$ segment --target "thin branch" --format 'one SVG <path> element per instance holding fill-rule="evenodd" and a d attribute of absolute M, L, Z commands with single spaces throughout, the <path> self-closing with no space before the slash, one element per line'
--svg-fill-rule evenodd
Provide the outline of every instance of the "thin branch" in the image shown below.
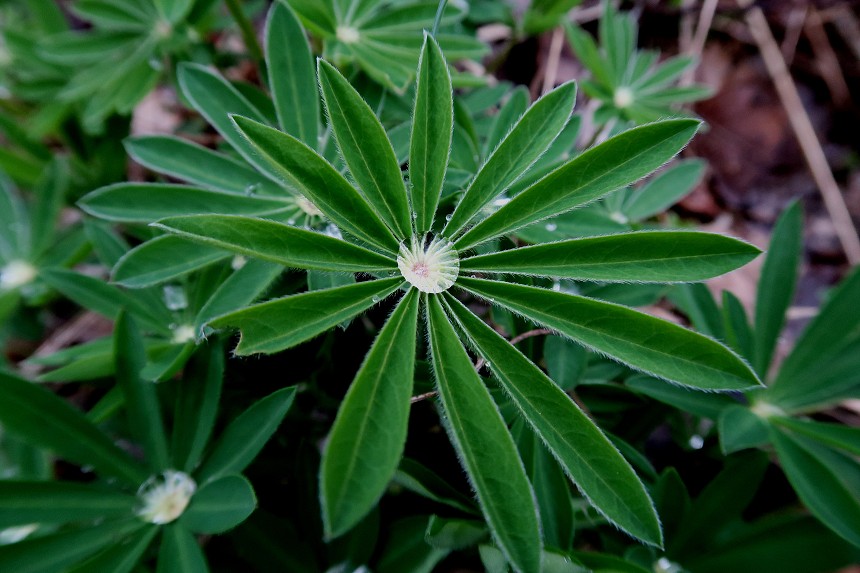
<path fill-rule="evenodd" d="M 260 67 L 261 75 L 263 72 L 263 67 L 265 62 L 262 48 L 257 37 L 255 28 L 245 14 L 240 4 L 239 0 L 226 0 L 227 7 L 231 15 L 239 27 L 244 42 L 251 56 Z"/>
<path fill-rule="evenodd" d="M 748 9 L 745 17 L 746 23 L 758 47 L 778 94 L 813 177 L 819 189 L 848 261 L 852 264 L 860 263 L 860 239 L 842 195 L 830 168 L 809 116 L 804 108 L 797 89 L 762 10 L 757 6 L 751 5 L 753 0 L 739 0 L 741 6 Z"/>
<path fill-rule="evenodd" d="M 557 79 L 564 38 L 564 33 L 563 28 L 557 27 L 553 33 L 546 61 L 541 94 L 545 94 L 552 90 Z"/>
<path fill-rule="evenodd" d="M 702 8 L 700 12 L 695 32 L 691 40 L 687 54 L 693 58 L 700 59 L 703 51 L 708 34 L 711 28 L 718 3 L 718 0 L 705 0 Z M 694 81 L 695 67 L 686 70 L 679 83 L 683 86 L 691 85 Z"/>

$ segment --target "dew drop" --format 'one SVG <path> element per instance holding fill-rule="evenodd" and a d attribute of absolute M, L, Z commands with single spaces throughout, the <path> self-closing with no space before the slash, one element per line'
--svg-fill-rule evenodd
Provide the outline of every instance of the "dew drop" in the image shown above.
<path fill-rule="evenodd" d="M 380 297 L 377 295 L 373 295 L 372 297 L 372 301 L 375 303 L 377 303 L 380 301 Z"/>
<path fill-rule="evenodd" d="M 698 450 L 704 446 L 704 438 L 697 434 L 690 437 L 688 443 L 692 449 Z"/>
<path fill-rule="evenodd" d="M 548 223 L 545 225 L 545 229 L 550 232 L 553 232 L 557 230 L 557 224 L 553 223 Z"/>
<path fill-rule="evenodd" d="M 182 310 L 188 307 L 188 301 L 185 291 L 181 286 L 175 285 L 167 285 L 163 287 L 163 296 L 165 305 L 168 309 L 173 311 Z"/>
<path fill-rule="evenodd" d="M 260 183 L 253 183 L 255 184 L 250 184 L 245 187 L 244 191 L 245 195 L 250 196 L 256 194 L 260 187 Z"/>
<path fill-rule="evenodd" d="M 294 225 L 296 221 L 296 219 L 294 218 L 289 218 L 287 222 L 290 225 Z"/>
<path fill-rule="evenodd" d="M 560 281 L 554 281 L 552 286 L 552 290 L 558 292 L 562 291 L 561 290 L 561 285 Z"/>
<path fill-rule="evenodd" d="M 446 215 L 446 218 L 445 216 L 446 221 L 450 221 L 452 219 L 453 215 L 453 213 Z"/>

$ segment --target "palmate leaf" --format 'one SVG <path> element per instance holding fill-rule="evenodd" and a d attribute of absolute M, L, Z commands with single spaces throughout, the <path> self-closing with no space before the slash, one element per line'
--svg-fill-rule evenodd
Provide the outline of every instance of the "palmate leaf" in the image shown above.
<path fill-rule="evenodd" d="M 403 278 L 390 278 L 290 296 L 259 304 L 219 317 L 209 323 L 215 327 L 234 326 L 241 329 L 242 337 L 235 351 L 239 355 L 276 352 L 308 340 L 369 308 L 398 289 L 403 283 Z"/>
<path fill-rule="evenodd" d="M 539 573 L 541 559 L 541 543 L 533 493 L 512 439 L 499 412 L 488 391 L 476 373 L 437 297 L 431 295 L 426 300 L 430 350 L 446 428 L 473 486 L 494 538 L 516 569 L 528 573 Z"/>
<path fill-rule="evenodd" d="M 214 190 L 230 193 L 245 193 L 251 190 L 256 190 L 263 195 L 278 195 L 284 192 L 274 181 L 265 177 L 245 163 L 230 156 L 212 150 L 187 140 L 172 136 L 141 136 L 125 139 L 124 144 L 130 156 L 143 166 L 179 179 Z"/>
<path fill-rule="evenodd" d="M 755 315 L 754 344 L 755 352 L 754 367 L 763 379 L 767 376 L 771 360 L 778 338 L 786 319 L 786 312 L 793 299 L 796 286 L 798 269 L 802 252 L 802 212 L 800 203 L 795 202 L 784 211 L 775 226 L 757 289 Z"/>
<path fill-rule="evenodd" d="M 215 534 L 222 533 L 234 527 L 245 520 L 255 510 L 257 503 L 256 497 L 250 482 L 240 475 L 229 475 L 210 481 L 195 492 L 189 504 L 177 523 L 198 534 Z"/>
<path fill-rule="evenodd" d="M 395 270 L 395 263 L 391 258 L 327 235 L 271 221 L 229 215 L 213 216 L 202 215 L 170 218 L 159 221 L 155 226 L 187 239 L 294 268 L 348 272 L 377 272 Z"/>
<path fill-rule="evenodd" d="M 186 528 L 178 523 L 172 523 L 162 527 L 163 533 L 158 558 L 156 573 L 208 573 L 209 571 L 204 555 L 194 535 Z"/>
<path fill-rule="evenodd" d="M 555 89 L 538 100 L 527 110 L 493 152 L 475 176 L 442 232 L 445 237 L 454 238 L 485 205 L 521 176 L 547 149 L 566 125 L 571 115 L 576 96 L 576 84 L 571 82 Z M 460 246 L 459 240 L 457 249 L 464 250 Z"/>
<path fill-rule="evenodd" d="M 425 34 L 424 44 L 419 61 L 414 111 L 411 129 L 409 153 L 409 174 L 411 190 L 411 203 L 415 216 L 416 233 L 424 233 L 431 228 L 441 192 L 451 147 L 453 120 L 453 103 L 450 73 L 440 48 L 432 37 Z"/>
<path fill-rule="evenodd" d="M 307 198 L 334 223 L 343 230 L 364 241 L 377 246 L 390 253 L 396 252 L 399 242 L 367 202 L 338 171 L 312 149 L 293 137 L 242 116 L 232 116 L 236 126 L 258 152 L 276 172 Z"/>
<path fill-rule="evenodd" d="M 778 426 L 772 428 L 771 439 L 775 446 L 782 468 L 795 491 L 815 517 L 853 545 L 860 547 L 860 532 L 856 526 L 860 519 L 860 465 L 852 457 L 792 432 L 787 428 Z"/>
<path fill-rule="evenodd" d="M 594 200 L 607 193 L 634 182 L 650 173 L 673 157 L 688 143 L 700 125 L 697 120 L 677 119 L 645 125 L 628 130 L 575 157 L 526 189 L 497 211 L 470 229 L 455 242 L 455 247 L 461 252 L 489 239 L 518 229 L 551 216 L 557 215 Z"/>
<path fill-rule="evenodd" d="M 130 428 L 138 442 L 143 445 L 149 467 L 155 473 L 161 472 L 169 467 L 167 442 L 155 385 L 140 376 L 146 362 L 142 338 L 132 318 L 122 310 L 116 320 L 114 336 L 114 352 L 117 382 L 122 391 Z"/>
<path fill-rule="evenodd" d="M 187 274 L 210 264 L 230 256 L 221 249 L 192 243 L 179 237 L 168 235 L 145 242 L 123 255 L 112 271 L 113 282 L 129 288 L 141 288 L 155 285 Z"/>
<path fill-rule="evenodd" d="M 532 275 L 587 280 L 634 282 L 679 282 L 705 280 L 738 268 L 755 258 L 760 252 L 756 247 L 745 242 L 720 235 L 696 232 L 672 231 L 647 231 L 591 238 L 576 239 L 509 250 L 466 258 L 460 262 L 460 270 Z"/>
<path fill-rule="evenodd" d="M 320 59 L 317 66 L 320 84 L 330 123 L 341 153 L 355 181 L 374 210 L 401 240 L 410 236 L 412 227 L 407 198 L 407 193 L 396 157 L 383 127 L 372 110 L 345 78 L 330 64 Z"/>
<path fill-rule="evenodd" d="M 662 546 L 662 535 L 654 507 L 644 487 L 628 463 L 597 427 L 560 388 L 514 347 L 484 323 L 452 296 L 446 295 L 445 300 L 447 310 L 456 320 L 479 353 L 486 359 L 495 377 L 522 413 L 524 419 L 547 446 L 587 499 L 616 525 L 625 531 L 649 544 Z"/>
<path fill-rule="evenodd" d="M 56 573 L 110 545 L 117 545 L 127 536 L 150 526 L 136 518 L 130 517 L 119 521 L 112 520 L 88 528 L 64 531 L 40 537 L 33 538 L 0 547 L 0 570 L 18 573 Z"/>
<path fill-rule="evenodd" d="M 12 526 L 36 523 L 63 523 L 79 521 L 90 521 L 99 518 L 116 517 L 133 514 L 137 499 L 130 495 L 86 484 L 55 482 L 26 482 L 2 480 L 0 484 L 0 529 Z"/>
<path fill-rule="evenodd" d="M 54 451 L 71 461 L 92 465 L 101 473 L 118 477 L 128 484 L 137 487 L 149 476 L 144 468 L 133 460 L 83 415 L 62 399 L 33 383 L 0 372 L 0 388 L 3 398 L 0 402 L 0 422 L 6 430 L 19 436 L 31 443 Z"/>
<path fill-rule="evenodd" d="M 204 484 L 226 475 L 241 473 L 260 451 L 271 436 L 277 429 L 292 404 L 296 390 L 295 386 L 281 389 L 258 401 L 240 415 L 227 427 L 213 446 L 211 452 L 195 476 L 199 484 Z"/>
<path fill-rule="evenodd" d="M 160 529 L 155 526 L 148 526 L 138 532 L 133 534 L 122 542 L 114 545 L 97 554 L 69 570 L 69 573 L 102 573 L 108 571 L 112 573 L 128 573 L 134 568 Z"/>
<path fill-rule="evenodd" d="M 634 368 L 683 385 L 705 390 L 749 389 L 760 383 L 751 368 L 728 349 L 714 340 L 676 325 L 622 306 L 564 293 L 544 289 L 471 278 L 459 278 L 458 285 L 479 296 L 565 335 L 586 346 L 623 362 Z"/>
<path fill-rule="evenodd" d="M 187 473 L 192 472 L 197 466 L 208 442 L 215 424 L 223 380 L 225 358 L 222 344 L 216 341 L 198 350 L 186 368 L 176 399 L 171 448 L 171 466 Z"/>
<path fill-rule="evenodd" d="M 319 118 L 319 101 L 316 97 L 308 98 L 307 94 L 317 93 L 316 77 L 313 66 L 313 58 L 307 38 L 296 16 L 286 3 L 274 2 L 270 11 L 266 26 L 266 60 L 269 71 L 269 81 L 279 123 L 282 129 L 314 149 L 318 144 Z"/>
<path fill-rule="evenodd" d="M 282 198 L 243 195 L 203 189 L 185 185 L 145 183 L 118 183 L 91 192 L 77 203 L 87 213 L 105 220 L 113 221 L 147 223 L 166 217 L 206 213 L 227 213 L 239 215 L 261 215 L 278 213 L 292 207 L 291 203 Z"/>
<path fill-rule="evenodd" d="M 342 403 L 323 456 L 320 472 L 320 485 L 323 521 L 327 537 L 336 537 L 353 527 L 379 500 L 397 468 L 405 444 L 414 366 L 419 296 L 418 290 L 411 289 L 401 301 L 379 334 Z"/>
<path fill-rule="evenodd" d="M 206 119 L 245 160 L 274 181 L 279 181 L 279 176 L 267 161 L 258 154 L 251 143 L 246 140 L 230 119 L 230 114 L 236 114 L 265 123 L 266 119 L 263 113 L 233 86 L 217 73 L 197 64 L 183 62 L 177 68 L 177 78 L 183 93 L 193 105 Z"/>

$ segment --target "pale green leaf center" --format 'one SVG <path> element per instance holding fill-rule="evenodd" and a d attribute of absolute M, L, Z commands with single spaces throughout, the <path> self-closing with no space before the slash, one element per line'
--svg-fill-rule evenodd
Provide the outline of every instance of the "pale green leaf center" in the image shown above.
<path fill-rule="evenodd" d="M 441 237 L 435 237 L 427 243 L 427 236 L 420 239 L 413 236 L 408 245 L 405 241 L 400 245 L 400 251 L 397 259 L 398 267 L 403 277 L 420 291 L 430 293 L 440 293 L 445 291 L 453 285 L 459 273 L 459 257 L 451 242 Z"/>
<path fill-rule="evenodd" d="M 180 517 L 187 507 L 197 488 L 196 482 L 186 473 L 174 470 L 167 470 L 159 476 L 153 476 L 141 485 L 138 491 L 138 497 L 142 505 L 137 512 L 138 516 L 145 521 L 155 524 L 165 524 L 174 521 Z"/>

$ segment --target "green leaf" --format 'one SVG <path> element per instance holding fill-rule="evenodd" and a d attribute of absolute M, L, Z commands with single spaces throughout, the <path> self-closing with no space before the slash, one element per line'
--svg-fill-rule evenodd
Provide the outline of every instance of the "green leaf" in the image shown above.
<path fill-rule="evenodd" d="M 235 272 L 223 281 L 200 310 L 194 320 L 196 325 L 203 325 L 216 317 L 243 307 L 249 304 L 258 298 L 282 272 L 283 268 L 279 265 L 263 261 L 247 261 Z"/>
<path fill-rule="evenodd" d="M 699 121 L 686 119 L 674 119 L 636 127 L 624 132 L 594 147 L 570 160 L 519 194 L 495 213 L 473 227 L 455 242 L 455 247 L 461 252 L 489 239 L 518 229 L 546 218 L 560 214 L 598 198 L 607 193 L 632 183 L 650 173 L 673 157 L 688 143 L 700 125 Z"/>
<path fill-rule="evenodd" d="M 444 504 L 469 514 L 477 513 L 473 500 L 464 496 L 447 481 L 428 468 L 416 461 L 408 458 L 402 458 L 398 468 L 392 480 L 406 489 L 435 502 Z"/>
<path fill-rule="evenodd" d="M 87 528 L 60 532 L 24 540 L 13 544 L 0 546 L 0 570 L 17 573 L 55 573 L 64 569 L 108 546 L 119 544 L 128 536 L 145 527 L 145 522 L 131 518 L 120 521 L 109 521 Z"/>
<path fill-rule="evenodd" d="M 191 8 L 194 4 L 194 0 L 153 0 L 160 15 L 171 24 L 179 23 L 188 13 Z"/>
<path fill-rule="evenodd" d="M 284 199 L 233 194 L 182 185 L 147 183 L 118 183 L 101 188 L 88 194 L 78 202 L 78 206 L 89 214 L 102 219 L 114 221 L 148 223 L 167 217 L 185 215 L 216 213 L 226 213 L 240 215 L 263 215 L 276 213 L 290 208 L 291 204 Z"/>
<path fill-rule="evenodd" d="M 670 555 L 681 557 L 698 554 L 723 532 L 728 525 L 740 519 L 742 512 L 753 498 L 765 474 L 769 460 L 765 453 L 758 451 L 742 452 L 728 458 L 722 471 L 708 484 L 691 505 L 690 510 L 679 526 L 676 534 L 670 541 L 667 550 Z"/>
<path fill-rule="evenodd" d="M 130 288 L 141 288 L 151 286 L 180 277 L 188 273 L 228 257 L 224 250 L 206 245 L 200 245 L 175 236 L 162 236 L 146 242 L 126 253 L 118 262 L 112 271 L 112 282 Z"/>
<path fill-rule="evenodd" d="M 853 393 L 860 382 L 860 317 L 857 312 L 857 302 L 860 298 L 860 267 L 855 267 L 852 271 L 829 296 L 817 315 L 800 336 L 793 351 L 784 362 L 768 393 L 768 400 L 782 408 L 791 410 L 808 409 L 835 402 Z"/>
<path fill-rule="evenodd" d="M 761 377 L 766 377 L 776 344 L 785 321 L 786 313 L 793 299 L 802 249 L 802 211 L 800 203 L 795 201 L 780 217 L 774 229 L 769 248 L 763 267 L 757 290 L 754 324 L 755 347 L 756 351 L 754 366 Z"/>
<path fill-rule="evenodd" d="M 173 136 L 142 136 L 125 139 L 124 145 L 130 156 L 142 165 L 148 168 L 194 184 L 218 191 L 241 194 L 258 190 L 267 195 L 278 195 L 283 193 L 283 189 L 274 182 L 253 169 L 246 163 L 187 140 Z"/>
<path fill-rule="evenodd" d="M 196 534 L 216 534 L 225 532 L 243 522 L 256 508 L 257 502 L 252 486 L 245 478 L 239 475 L 229 475 L 208 482 L 195 492 L 188 507 L 182 515 L 178 523 Z"/>
<path fill-rule="evenodd" d="M 569 82 L 553 90 L 534 103 L 519 120 L 478 171 L 442 232 L 448 238 L 456 236 L 484 206 L 518 179 L 540 156 L 550 146 L 569 120 L 576 99 L 576 83 Z M 458 239 L 457 244 L 472 246 L 477 243 L 461 243 Z M 468 233 L 463 237 L 472 235 Z"/>
<path fill-rule="evenodd" d="M 501 416 L 488 391 L 477 374 L 436 296 L 426 298 L 430 351 L 447 431 L 475 490 L 478 500 L 494 538 L 516 568 L 527 573 L 539 573 L 541 541 L 533 493 L 515 446 Z"/>
<path fill-rule="evenodd" d="M 322 458 L 320 473 L 321 504 L 326 538 L 336 537 L 346 532 L 365 516 L 378 502 L 398 466 L 406 440 L 414 366 L 419 296 L 417 290 L 411 288 L 397 306 L 376 339 L 341 405 Z"/>
<path fill-rule="evenodd" d="M 656 546 L 662 545 L 662 534 L 654 507 L 643 485 L 627 462 L 598 428 L 561 389 L 520 352 L 453 297 L 445 296 L 446 305 L 479 353 L 486 359 L 494 376 L 523 415 L 524 419 L 541 439 L 592 505 L 617 526 L 631 535 Z"/>
<path fill-rule="evenodd" d="M 33 523 L 63 523 L 81 521 L 91 521 L 102 518 L 133 514 L 137 500 L 133 496 L 110 490 L 106 490 L 94 485 L 65 482 L 32 482 L 1 480 L 0 485 L 0 529 L 17 525 L 25 525 Z"/>
<path fill-rule="evenodd" d="M 461 270 L 476 272 L 491 272 L 556 277 L 584 280 L 631 282 L 680 282 L 704 280 L 733 270 L 747 263 L 761 252 L 753 245 L 731 238 L 709 233 L 677 231 L 645 231 L 609 236 L 569 240 L 508 250 L 466 258 L 459 263 Z"/>
<path fill-rule="evenodd" d="M 69 460 L 82 464 L 90 464 L 99 472 L 115 476 L 136 487 L 149 477 L 146 471 L 121 450 L 78 411 L 63 400 L 43 388 L 19 378 L 0 372 L 0 390 L 4 398 L 0 402 L 0 421 L 5 429 L 36 445 L 52 450 Z"/>
<path fill-rule="evenodd" d="M 274 2 L 270 11 L 266 27 L 266 61 L 268 65 L 270 85 L 279 123 L 283 131 L 297 138 L 312 148 L 317 148 L 320 112 L 318 97 L 307 97 L 318 92 L 311 50 L 305 33 L 292 10 L 284 2 Z"/>
<path fill-rule="evenodd" d="M 294 386 L 277 391 L 258 401 L 240 415 L 226 428 L 212 448 L 211 452 L 195 476 L 198 482 L 204 484 L 225 475 L 241 473 L 253 460 L 278 427 L 292 404 L 296 390 Z"/>
<path fill-rule="evenodd" d="M 390 536 L 373 570 L 377 573 L 431 573 L 437 563 L 447 555 L 450 551 L 434 548 L 425 541 L 425 533 L 429 519 L 425 516 L 415 516 L 398 520 L 392 523 Z"/>
<path fill-rule="evenodd" d="M 68 162 L 61 157 L 50 162 L 34 188 L 34 201 L 31 220 L 31 251 L 34 258 L 39 256 L 49 248 L 54 240 L 57 228 L 57 219 L 64 204 L 64 199 L 70 185 L 69 168 Z M 20 220 L 19 225 L 24 224 Z"/>
<path fill-rule="evenodd" d="M 516 420 L 512 428 L 512 432 L 536 495 L 544 541 L 547 546 L 566 550 L 570 548 L 573 541 L 575 526 L 573 498 L 569 481 L 563 470 L 545 447 L 538 436 L 520 420 Z"/>
<path fill-rule="evenodd" d="M 409 176 L 412 208 L 416 215 L 415 223 L 417 233 L 422 234 L 431 228 L 444 181 L 451 146 L 453 123 L 453 102 L 450 73 L 442 51 L 432 36 L 425 33 L 424 43 L 418 65 L 416 94 L 411 129 L 409 152 Z"/>
<path fill-rule="evenodd" d="M 196 468 L 211 435 L 215 423 L 222 386 L 224 370 L 224 362 L 223 345 L 217 342 L 212 342 L 199 349 L 188 365 L 179 388 L 175 404 L 171 452 L 173 467 L 189 473 Z"/>
<path fill-rule="evenodd" d="M 728 291 L 723 291 L 723 308 L 724 328 L 726 335 L 726 342 L 740 354 L 744 358 L 750 360 L 754 357 L 754 344 L 753 333 L 748 321 L 745 309 L 740 301 L 735 295 Z"/>
<path fill-rule="evenodd" d="M 676 408 L 699 416 L 717 420 L 722 410 L 738 403 L 728 395 L 709 393 L 704 393 L 684 387 L 667 384 L 663 381 L 646 375 L 636 375 L 626 380 L 625 385 L 636 392 Z"/>
<path fill-rule="evenodd" d="M 64 269 L 55 268 L 40 270 L 40 278 L 67 297 L 84 307 L 100 314 L 110 319 L 115 319 L 121 310 L 125 308 L 134 313 L 137 319 L 142 320 L 149 329 L 167 334 L 169 330 L 170 316 L 165 307 L 149 308 L 143 303 L 141 299 L 104 282 L 97 278 Z"/>
<path fill-rule="evenodd" d="M 699 283 L 677 285 L 669 294 L 670 299 L 690 320 L 695 329 L 709 336 L 720 339 L 725 339 L 723 318 L 715 300 L 707 286 Z"/>
<path fill-rule="evenodd" d="M 322 157 L 296 138 L 241 116 L 233 116 L 236 126 L 265 160 L 300 193 L 308 199 L 336 225 L 357 238 L 377 246 L 390 253 L 396 252 L 399 242 L 364 198 L 343 176 Z"/>
<path fill-rule="evenodd" d="M 119 543 L 112 546 L 90 558 L 69 570 L 69 573 L 103 573 L 109 571 L 113 573 L 129 573 L 137 564 L 159 530 L 157 526 L 146 526 L 145 528 Z"/>
<path fill-rule="evenodd" d="M 160 472 L 170 467 L 166 437 L 155 385 L 141 377 L 141 372 L 146 362 L 142 338 L 132 318 L 122 311 L 116 319 L 114 334 L 114 349 L 117 384 L 122 390 L 125 400 L 125 407 L 131 430 L 135 437 L 143 446 L 150 469 L 154 472 Z"/>
<path fill-rule="evenodd" d="M 279 181 L 279 177 L 269 164 L 242 135 L 230 118 L 233 113 L 253 119 L 258 122 L 267 123 L 266 116 L 231 84 L 218 74 L 198 64 L 183 62 L 177 66 L 177 78 L 182 91 L 191 103 L 224 138 L 245 160 L 274 181 Z"/>
<path fill-rule="evenodd" d="M 425 537 L 427 543 L 436 549 L 458 550 L 473 546 L 487 539 L 489 533 L 484 522 L 473 520 L 442 518 L 434 515 L 430 519 L 427 525 Z"/>
<path fill-rule="evenodd" d="M 697 553 L 684 560 L 685 569 L 699 573 L 724 573 L 728 571 L 754 571 L 758 573 L 814 573 L 824 571 L 836 571 L 860 561 L 860 550 L 852 546 L 809 516 L 795 512 L 781 512 L 781 514 L 763 518 L 744 528 L 712 550 Z"/>
<path fill-rule="evenodd" d="M 295 268 L 350 272 L 378 272 L 395 270 L 395 262 L 390 258 L 331 236 L 271 221 L 228 215 L 203 215 L 197 216 L 177 217 L 161 220 L 155 226 L 189 240 Z"/>
<path fill-rule="evenodd" d="M 854 458 L 819 444 L 803 436 L 795 435 L 776 425 L 770 435 L 786 476 L 803 503 L 816 518 L 853 545 L 860 547 L 860 530 L 856 527 L 860 520 L 860 466 Z"/>
<path fill-rule="evenodd" d="M 588 353 L 583 347 L 559 336 L 547 336 L 544 343 L 544 358 L 549 375 L 554 382 L 565 391 L 572 390 L 580 381 L 586 369 L 588 358 Z"/>
<path fill-rule="evenodd" d="M 675 162 L 671 167 L 661 172 L 640 188 L 634 191 L 629 195 L 622 208 L 624 213 L 629 220 L 639 221 L 648 218 L 663 212 L 691 191 L 696 184 L 701 178 L 707 163 L 700 159 L 687 159 Z"/>
<path fill-rule="evenodd" d="M 634 368 L 673 382 L 705 390 L 732 390 L 747 389 L 760 383 L 748 365 L 728 349 L 712 339 L 663 320 L 622 306 L 564 293 L 539 288 L 461 277 L 458 281 L 458 285 L 478 295 L 556 331 L 598 352 L 603 353 Z"/>
<path fill-rule="evenodd" d="M 361 96 L 332 65 L 320 59 L 317 63 L 318 75 L 330 125 L 337 141 L 339 149 L 353 177 L 369 203 L 400 240 L 411 236 L 412 228 L 406 190 L 399 165 L 384 129 L 374 113 Z"/>
<path fill-rule="evenodd" d="M 860 456 L 860 428 L 836 424 L 824 423 L 810 420 L 778 416 L 768 418 L 771 423 L 789 430 L 835 449 L 841 449 L 856 456 Z"/>
<path fill-rule="evenodd" d="M 725 455 L 748 448 L 760 447 L 768 442 L 768 424 L 748 407 L 738 404 L 723 409 L 720 413 L 718 420 L 718 428 L 721 450 Z"/>
<path fill-rule="evenodd" d="M 398 289 L 404 282 L 401 277 L 369 281 L 332 289 L 323 290 L 294 295 L 255 305 L 223 316 L 211 321 L 212 326 L 218 328 L 233 326 L 240 328 L 243 334 L 234 353 L 241 355 L 276 352 L 308 340 L 369 308 Z"/>
<path fill-rule="evenodd" d="M 0 171 L 0 256 L 8 261 L 25 256 L 29 251 L 29 217 L 23 202 L 14 187 L 11 181 Z"/>
<path fill-rule="evenodd" d="M 159 552 L 156 573 L 209 573 L 205 557 L 197 541 L 190 531 L 178 523 L 171 523 L 162 528 L 163 534 Z"/>

